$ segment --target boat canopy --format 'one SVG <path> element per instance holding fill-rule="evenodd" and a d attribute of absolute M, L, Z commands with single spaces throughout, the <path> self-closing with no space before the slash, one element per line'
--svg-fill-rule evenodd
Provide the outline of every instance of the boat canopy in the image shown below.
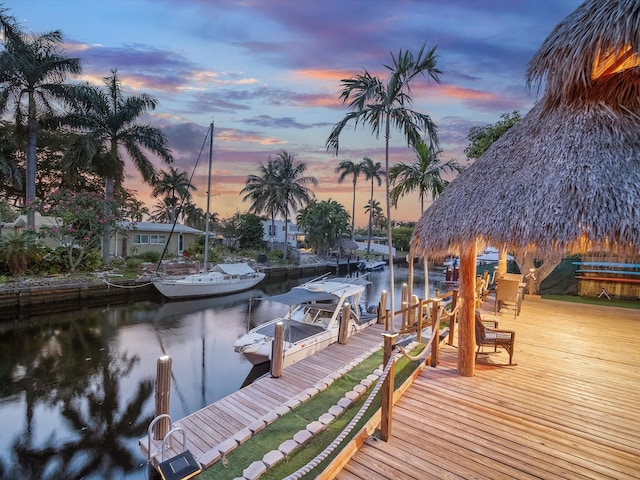
<path fill-rule="evenodd" d="M 256 272 L 246 263 L 234 263 L 230 264 L 217 264 L 216 267 L 222 272 L 226 274 L 233 275 L 243 275 L 250 274 Z"/>
<path fill-rule="evenodd" d="M 283 294 L 259 298 L 263 300 L 273 301 L 291 306 L 307 303 L 322 301 L 330 301 L 337 302 L 340 297 L 329 292 L 315 291 L 311 291 L 301 288 L 294 288 L 288 292 Z"/>

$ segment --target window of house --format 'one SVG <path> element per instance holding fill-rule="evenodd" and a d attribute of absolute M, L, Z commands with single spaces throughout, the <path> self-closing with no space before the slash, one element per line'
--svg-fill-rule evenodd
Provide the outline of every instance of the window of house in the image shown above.
<path fill-rule="evenodd" d="M 164 234 L 160 235 L 159 234 L 157 235 L 150 235 L 149 238 L 150 239 L 149 243 L 152 244 L 165 244 L 166 240 L 166 236 Z"/>
<path fill-rule="evenodd" d="M 268 235 L 271 236 L 275 236 L 276 234 L 276 229 L 275 225 L 269 225 Z"/>
<path fill-rule="evenodd" d="M 149 242 L 149 235 L 147 234 L 133 234 L 132 244 L 148 244 Z"/>

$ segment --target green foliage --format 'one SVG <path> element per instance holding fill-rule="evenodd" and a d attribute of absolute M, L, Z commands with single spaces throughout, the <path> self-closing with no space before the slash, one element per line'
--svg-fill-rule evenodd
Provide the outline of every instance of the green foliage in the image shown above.
<path fill-rule="evenodd" d="M 332 199 L 326 201 L 316 202 L 314 201 L 307 205 L 299 214 L 297 218 L 298 226 L 304 229 L 306 237 L 306 243 L 318 253 L 323 254 L 328 254 L 330 249 L 336 246 L 338 241 L 342 238 L 349 235 L 350 231 L 349 221 L 350 217 L 348 213 L 342 205 Z"/>
<path fill-rule="evenodd" d="M 407 251 L 409 248 L 411 236 L 413 234 L 414 228 L 410 227 L 397 227 L 392 230 L 392 237 L 394 246 L 399 250 Z"/>
<path fill-rule="evenodd" d="M 12 222 L 18 218 L 18 212 L 11 208 L 11 207 L 5 199 L 0 199 L 0 222 Z"/>
<path fill-rule="evenodd" d="M 267 253 L 267 256 L 268 260 L 273 261 L 279 261 L 283 260 L 284 256 L 284 253 L 280 250 L 272 250 Z"/>
<path fill-rule="evenodd" d="M 53 218 L 54 225 L 41 226 L 40 235 L 55 239 L 66 248 L 69 269 L 72 273 L 82 262 L 84 256 L 88 250 L 97 248 L 104 233 L 116 229 L 116 217 L 112 214 L 105 214 L 105 201 L 100 194 L 83 190 L 77 193 L 62 189 L 54 192 L 45 199 L 36 199 L 28 208 L 42 215 Z M 112 205 L 108 210 L 113 211 Z"/>
<path fill-rule="evenodd" d="M 155 251 L 145 251 L 138 255 L 137 257 L 144 262 L 157 263 L 159 262 L 160 258 L 160 253 Z"/>
<path fill-rule="evenodd" d="M 34 241 L 33 234 L 29 231 L 20 233 L 12 233 L 6 236 L 0 238 L 0 260 L 5 264 L 12 275 L 18 275 L 26 272 L 30 265 L 40 260 L 40 249 Z"/>
<path fill-rule="evenodd" d="M 240 219 L 238 231 L 239 243 L 240 248 L 258 248 L 262 246 L 264 233 L 263 226 L 259 217 L 252 213 L 245 213 L 240 216 Z"/>
<path fill-rule="evenodd" d="M 471 144 L 465 149 L 465 153 L 469 159 L 476 159 L 483 155 L 489 147 L 509 129 L 521 120 L 520 112 L 514 110 L 511 114 L 505 113 L 500 116 L 501 120 L 492 125 L 487 125 L 483 127 L 472 127 L 467 138 Z"/>

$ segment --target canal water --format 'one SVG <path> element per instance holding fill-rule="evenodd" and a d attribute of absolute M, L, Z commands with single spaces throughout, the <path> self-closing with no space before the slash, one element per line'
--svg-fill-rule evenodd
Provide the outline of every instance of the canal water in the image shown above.
<path fill-rule="evenodd" d="M 270 283 L 250 291 L 223 297 L 161 304 L 150 301 L 112 307 L 107 306 L 26 319 L 18 326 L 0 323 L 0 479 L 145 479 L 147 475 L 146 459 L 140 453 L 137 441 L 145 435 L 155 409 L 154 388 L 157 360 L 162 354 L 172 357 L 171 417 L 177 420 L 235 391 L 257 374 L 250 363 L 232 349 L 232 342 L 246 330 L 248 324 L 254 325 L 284 313 L 286 307 L 270 301 L 250 302 L 250 298 L 282 293 L 308 279 L 297 279 Z M 388 270 L 369 274 L 372 284 L 367 287 L 364 301 L 369 305 L 377 305 L 382 291 L 389 288 Z M 407 268 L 396 267 L 396 309 L 399 303 L 401 284 L 407 280 Z M 416 271 L 414 290 L 423 297 L 424 275 Z M 431 273 L 429 280 L 431 293 L 443 276 Z"/>

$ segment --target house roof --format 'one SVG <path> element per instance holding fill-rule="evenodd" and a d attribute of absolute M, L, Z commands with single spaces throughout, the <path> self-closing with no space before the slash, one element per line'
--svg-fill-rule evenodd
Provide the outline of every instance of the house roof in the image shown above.
<path fill-rule="evenodd" d="M 174 233 L 204 234 L 204 232 L 200 230 L 184 225 L 177 223 L 175 225 L 175 229 L 173 224 L 169 223 L 141 222 L 137 222 L 132 224 L 127 222 L 120 222 L 121 227 L 130 230 L 149 232 L 168 233 L 172 231 L 172 227 Z"/>

